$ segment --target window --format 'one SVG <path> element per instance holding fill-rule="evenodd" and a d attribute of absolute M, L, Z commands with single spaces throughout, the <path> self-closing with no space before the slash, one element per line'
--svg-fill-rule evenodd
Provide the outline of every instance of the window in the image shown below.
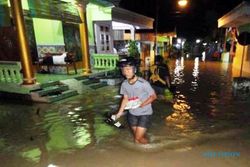
<path fill-rule="evenodd" d="M 113 51 L 113 32 L 111 28 L 111 22 L 97 22 L 99 21 L 95 22 L 95 39 L 96 43 L 97 53 L 112 53 Z"/>

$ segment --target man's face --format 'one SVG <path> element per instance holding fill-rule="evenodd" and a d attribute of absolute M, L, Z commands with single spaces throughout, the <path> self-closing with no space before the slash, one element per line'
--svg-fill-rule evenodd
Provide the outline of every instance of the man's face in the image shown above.
<path fill-rule="evenodd" d="M 122 68 L 122 73 L 127 79 L 131 79 L 134 75 L 134 67 L 132 66 L 126 66 Z"/>

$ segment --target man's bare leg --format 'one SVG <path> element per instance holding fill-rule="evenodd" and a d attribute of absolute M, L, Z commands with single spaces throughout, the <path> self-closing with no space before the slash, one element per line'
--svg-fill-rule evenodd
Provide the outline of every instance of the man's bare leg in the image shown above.
<path fill-rule="evenodd" d="M 133 132 L 134 136 L 134 139 L 135 143 L 146 144 L 148 143 L 148 141 L 145 136 L 146 130 L 148 129 L 141 127 L 132 127 Z"/>

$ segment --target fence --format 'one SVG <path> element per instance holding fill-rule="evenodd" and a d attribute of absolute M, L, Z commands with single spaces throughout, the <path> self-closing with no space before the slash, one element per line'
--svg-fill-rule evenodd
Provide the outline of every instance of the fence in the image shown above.
<path fill-rule="evenodd" d="M 22 81 L 22 75 L 20 71 L 21 71 L 21 63 L 16 61 L 0 61 L 0 83 L 21 83 Z"/>
<path fill-rule="evenodd" d="M 94 68 L 99 69 L 115 69 L 116 67 L 117 62 L 119 59 L 119 55 L 113 54 L 94 54 L 92 55 L 94 62 Z"/>

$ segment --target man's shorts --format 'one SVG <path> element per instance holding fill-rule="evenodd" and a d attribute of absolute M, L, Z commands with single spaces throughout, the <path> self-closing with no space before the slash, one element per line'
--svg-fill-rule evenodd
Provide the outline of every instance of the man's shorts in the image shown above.
<path fill-rule="evenodd" d="M 152 115 L 146 115 L 136 116 L 129 113 L 128 112 L 128 116 L 127 119 L 128 117 L 128 122 L 129 126 L 134 127 L 134 126 L 139 127 L 148 128 L 150 124 L 151 116 Z"/>

